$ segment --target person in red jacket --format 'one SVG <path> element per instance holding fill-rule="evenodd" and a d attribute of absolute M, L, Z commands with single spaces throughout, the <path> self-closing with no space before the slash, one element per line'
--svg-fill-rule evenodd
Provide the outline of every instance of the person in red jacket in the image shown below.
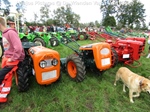
<path fill-rule="evenodd" d="M 0 84 L 1 84 L 5 77 L 7 73 L 9 73 L 13 68 L 14 67 L 13 64 L 10 63 L 12 63 L 16 61 L 20 61 L 19 62 L 24 60 L 25 55 L 24 50 L 22 46 L 22 44 L 17 32 L 14 28 L 7 28 L 6 25 L 4 18 L 0 17 L 0 30 L 2 33 L 2 41 L 4 50 L 4 54 L 2 58 L 2 63 L 5 63 L 5 65 L 0 71 Z M 9 64 L 7 64 L 8 62 Z M 5 62 L 4 61 L 5 59 Z"/>

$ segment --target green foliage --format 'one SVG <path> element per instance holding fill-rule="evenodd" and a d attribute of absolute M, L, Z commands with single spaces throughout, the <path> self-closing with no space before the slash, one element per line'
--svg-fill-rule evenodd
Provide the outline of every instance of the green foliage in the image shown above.
<path fill-rule="evenodd" d="M 63 6 L 59 8 L 58 7 L 55 11 L 54 9 L 54 21 L 55 19 L 58 23 L 56 24 L 63 25 L 66 23 L 67 23 L 71 25 L 78 26 L 79 24 L 80 16 L 72 11 L 72 9 L 70 5 L 66 5 L 65 7 Z"/>
<path fill-rule="evenodd" d="M 103 26 L 116 26 L 116 22 L 114 17 L 112 16 L 108 16 L 104 18 L 103 22 Z"/>
<path fill-rule="evenodd" d="M 145 18 L 144 20 L 145 15 L 145 11 L 144 6 L 141 2 L 137 0 L 133 0 L 132 2 L 124 1 L 126 2 L 121 2 L 118 0 L 102 0 L 102 3 L 100 8 L 102 13 L 103 13 L 103 20 L 104 24 L 108 25 L 107 24 L 105 21 L 105 19 L 108 19 L 106 18 L 113 15 L 117 21 L 118 24 L 122 26 L 117 26 L 120 27 L 128 27 L 132 28 L 135 27 L 136 29 L 140 29 L 144 27 L 145 27 Z"/>
<path fill-rule="evenodd" d="M 0 9 L 2 7 L 7 9 L 10 10 L 11 4 L 9 0 L 0 0 Z"/>
<path fill-rule="evenodd" d="M 38 17 L 37 13 L 34 13 L 34 22 L 36 25 L 38 18 Z"/>
<path fill-rule="evenodd" d="M 50 8 L 49 10 L 50 5 L 44 4 L 45 5 L 40 8 L 41 17 L 40 21 L 41 20 L 43 24 L 46 24 L 46 22 L 49 17 Z"/>
<path fill-rule="evenodd" d="M 26 10 L 26 6 L 24 1 L 18 1 L 18 3 L 16 3 L 16 11 L 19 13 L 24 13 Z"/>
<path fill-rule="evenodd" d="M 134 24 L 138 29 L 139 26 L 140 28 L 142 23 L 144 26 L 145 22 L 145 18 L 144 20 L 145 15 L 145 11 L 144 6 L 142 3 L 137 0 L 133 0 L 132 2 L 128 3 L 120 4 L 120 9 L 119 7 L 118 13 L 121 13 L 118 15 L 117 16 L 118 21 L 122 23 L 123 26 L 127 25 L 131 28 L 133 28 Z"/>
<path fill-rule="evenodd" d="M 112 14 L 116 13 L 118 8 L 117 9 L 119 2 L 119 0 L 102 0 L 102 2 L 100 8 L 100 9 L 103 14 L 103 19 L 107 17 L 107 16 L 111 16 Z"/>
<path fill-rule="evenodd" d="M 27 6 L 26 5 L 24 1 L 18 1 L 16 4 L 16 10 L 19 14 L 19 23 L 21 26 L 22 22 L 21 20 L 24 16 L 24 14 L 26 11 Z"/>
<path fill-rule="evenodd" d="M 90 22 L 89 25 L 90 27 L 94 27 L 95 26 L 94 22 Z"/>
<path fill-rule="evenodd" d="M 95 22 L 95 26 L 99 28 L 100 27 L 100 23 L 96 20 Z"/>

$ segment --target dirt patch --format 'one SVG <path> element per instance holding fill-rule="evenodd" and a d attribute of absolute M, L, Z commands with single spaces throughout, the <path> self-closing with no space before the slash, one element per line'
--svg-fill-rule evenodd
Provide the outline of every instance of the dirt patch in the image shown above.
<path fill-rule="evenodd" d="M 54 97 L 52 101 L 57 102 L 59 102 L 59 100 L 56 96 L 55 99 Z"/>
<path fill-rule="evenodd" d="M 11 97 L 7 99 L 9 100 L 5 103 L 0 103 L 0 110 L 4 109 L 4 108 L 9 106 L 13 101 Z"/>
<path fill-rule="evenodd" d="M 33 103 L 31 103 L 30 106 L 32 109 L 35 108 L 35 104 Z"/>
<path fill-rule="evenodd" d="M 105 91 L 105 96 L 104 94 L 105 98 L 105 112 L 109 112 L 109 108 L 108 108 L 110 104 L 109 101 L 108 93 Z"/>
<path fill-rule="evenodd" d="M 94 108 L 93 107 L 93 103 L 88 101 L 86 104 L 86 107 L 90 110 L 88 111 L 93 112 Z"/>
<path fill-rule="evenodd" d="M 67 105 L 65 105 L 65 112 L 71 112 L 71 108 Z"/>
<path fill-rule="evenodd" d="M 92 98 L 87 98 L 86 100 L 86 104 L 85 104 L 87 108 L 88 108 L 90 112 L 93 112 L 94 110 L 93 103 L 94 103 Z"/>

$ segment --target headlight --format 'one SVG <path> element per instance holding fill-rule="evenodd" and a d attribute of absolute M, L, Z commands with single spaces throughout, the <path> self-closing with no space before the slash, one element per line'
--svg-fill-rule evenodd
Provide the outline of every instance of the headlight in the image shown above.
<path fill-rule="evenodd" d="M 29 50 L 32 55 L 34 54 L 34 51 L 35 50 L 31 49 Z"/>
<path fill-rule="evenodd" d="M 52 61 L 52 65 L 55 66 L 58 64 L 58 60 L 57 59 L 53 59 Z"/>
<path fill-rule="evenodd" d="M 110 53 L 110 50 L 108 48 L 104 48 L 99 52 L 103 55 L 106 55 Z"/>
<path fill-rule="evenodd" d="M 41 61 L 40 63 L 40 67 L 43 68 L 45 68 L 47 66 L 47 62 L 45 61 Z"/>

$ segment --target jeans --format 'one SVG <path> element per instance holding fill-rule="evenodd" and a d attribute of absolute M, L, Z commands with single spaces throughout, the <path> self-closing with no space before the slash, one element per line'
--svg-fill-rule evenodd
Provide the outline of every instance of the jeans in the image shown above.
<path fill-rule="evenodd" d="M 9 73 L 13 68 L 13 66 L 7 66 L 3 68 L 0 70 L 0 84 L 1 84 L 8 72 Z"/>

